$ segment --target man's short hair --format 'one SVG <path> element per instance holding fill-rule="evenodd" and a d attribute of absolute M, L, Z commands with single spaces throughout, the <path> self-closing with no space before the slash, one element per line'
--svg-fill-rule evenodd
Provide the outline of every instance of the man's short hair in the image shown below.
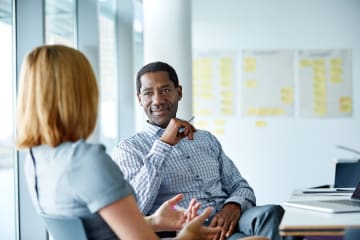
<path fill-rule="evenodd" d="M 158 62 L 153 62 L 148 64 L 144 66 L 138 71 L 136 79 L 137 94 L 141 93 L 140 92 L 141 84 L 141 80 L 140 80 L 143 75 L 147 73 L 152 72 L 164 71 L 168 72 L 169 77 L 172 82 L 174 83 L 175 87 L 177 87 L 179 86 L 179 82 L 177 74 L 174 68 L 168 64 L 164 62 L 156 61 Z"/>

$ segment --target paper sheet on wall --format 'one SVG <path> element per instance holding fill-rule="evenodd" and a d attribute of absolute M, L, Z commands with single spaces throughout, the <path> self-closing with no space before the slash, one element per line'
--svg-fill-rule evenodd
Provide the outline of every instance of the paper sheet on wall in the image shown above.
<path fill-rule="evenodd" d="M 351 116 L 353 109 L 352 105 L 353 101 L 352 92 L 352 72 L 351 51 L 346 49 L 339 49 L 337 50 L 303 50 L 299 51 L 299 57 L 298 61 L 299 75 L 299 116 L 304 117 L 332 117 Z"/>
<path fill-rule="evenodd" d="M 194 115 L 202 117 L 231 116 L 235 115 L 235 94 L 236 66 L 235 68 L 236 61 L 236 57 L 232 56 L 232 54 L 216 53 L 208 53 L 206 54 L 200 54 L 194 58 L 193 65 L 193 101 Z"/>
<path fill-rule="evenodd" d="M 193 104 L 194 114 L 196 117 L 195 121 L 195 126 L 199 128 L 209 130 L 217 136 L 225 135 L 226 122 L 225 118 L 228 117 L 235 116 L 236 112 L 236 98 L 237 58 L 235 52 L 227 51 L 224 52 L 216 51 L 209 52 L 197 53 L 193 61 Z"/>
<path fill-rule="evenodd" d="M 242 67 L 241 94 L 241 116 L 257 116 L 261 117 L 276 116 L 292 116 L 294 112 L 294 55 L 292 50 L 244 50 L 242 54 L 243 63 Z"/>

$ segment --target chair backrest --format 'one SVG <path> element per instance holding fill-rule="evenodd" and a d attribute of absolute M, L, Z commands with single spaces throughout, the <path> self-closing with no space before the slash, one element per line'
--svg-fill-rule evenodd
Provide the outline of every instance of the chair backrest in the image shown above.
<path fill-rule="evenodd" d="M 67 240 L 71 239 L 82 240 L 87 240 L 87 236 L 81 219 L 76 217 L 66 217 L 54 216 L 41 213 L 42 214 L 40 214 L 45 223 L 47 229 L 50 234 L 54 240 Z"/>
<path fill-rule="evenodd" d="M 360 228 L 347 228 L 346 230 L 345 228 L 344 240 L 356 240 L 360 239 Z"/>

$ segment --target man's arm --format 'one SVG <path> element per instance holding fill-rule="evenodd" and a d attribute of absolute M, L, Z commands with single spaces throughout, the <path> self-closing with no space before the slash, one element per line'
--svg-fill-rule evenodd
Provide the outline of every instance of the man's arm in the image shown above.
<path fill-rule="evenodd" d="M 219 142 L 216 140 L 220 150 L 219 154 L 220 172 L 222 186 L 224 190 L 228 193 L 228 197 L 225 202 L 224 205 L 228 203 L 236 203 L 240 205 L 242 211 L 243 211 L 256 205 L 256 200 L 254 192 L 251 186 L 250 186 L 245 178 L 243 178 L 238 169 L 235 165 L 232 160 L 225 155 Z"/>
<path fill-rule="evenodd" d="M 113 158 L 123 173 L 126 180 L 128 180 L 135 191 L 139 208 L 143 214 L 148 214 L 152 207 L 158 193 L 163 175 L 164 161 L 171 151 L 171 146 L 159 140 L 156 140 L 147 155 L 142 155 L 142 152 L 134 146 L 127 142 L 123 142 L 113 150 Z"/>
<path fill-rule="evenodd" d="M 169 155 L 172 149 L 172 146 L 176 145 L 181 139 L 186 137 L 191 140 L 193 139 L 193 134 L 196 130 L 193 125 L 183 120 L 172 118 L 160 139 L 155 140 L 149 152 L 145 156 L 143 143 L 139 141 L 135 143 L 130 143 L 130 141 L 124 141 L 113 150 L 113 158 L 123 172 L 125 179 L 129 181 L 136 193 L 139 207 L 144 214 L 148 214 L 151 209 L 158 194 L 163 174 L 164 161 Z M 179 132 L 180 127 L 185 131 Z"/>
<path fill-rule="evenodd" d="M 222 231 L 213 239 L 217 240 L 223 240 L 231 235 L 237 225 L 241 215 L 241 211 L 256 205 L 256 201 L 255 196 L 253 190 L 244 178 L 243 178 L 233 162 L 226 156 L 222 149 L 221 145 L 216 138 L 213 136 L 215 143 L 215 148 L 218 149 L 218 158 L 220 165 L 220 173 L 222 188 L 227 192 L 228 196 L 221 210 L 214 217 L 210 225 L 210 226 L 214 227 L 218 226 L 222 227 Z"/>

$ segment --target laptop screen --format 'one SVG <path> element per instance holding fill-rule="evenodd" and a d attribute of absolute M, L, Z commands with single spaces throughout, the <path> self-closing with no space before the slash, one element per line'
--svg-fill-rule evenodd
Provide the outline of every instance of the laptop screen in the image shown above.
<path fill-rule="evenodd" d="M 337 188 L 354 188 L 360 180 L 359 175 L 360 177 L 360 161 L 355 161 L 357 162 L 338 162 L 336 165 L 335 174 L 335 178 L 334 187 Z"/>

